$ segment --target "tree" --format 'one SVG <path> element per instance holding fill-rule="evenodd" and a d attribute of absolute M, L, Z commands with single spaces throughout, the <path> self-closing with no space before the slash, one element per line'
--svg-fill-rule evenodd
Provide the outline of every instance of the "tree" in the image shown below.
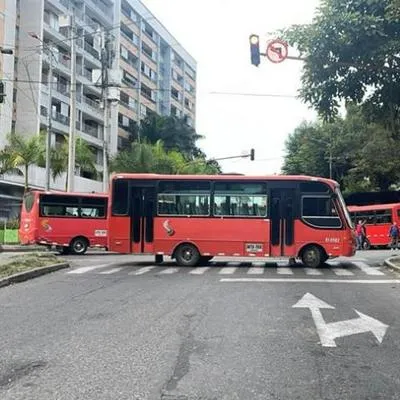
<path fill-rule="evenodd" d="M 67 173 L 65 186 L 67 185 L 68 177 L 68 163 L 69 141 L 67 137 L 64 137 L 65 139 L 63 143 L 51 148 L 50 153 L 50 167 L 53 180 L 65 173 Z M 75 166 L 80 168 L 82 171 L 90 173 L 96 173 L 95 162 L 95 156 L 92 150 L 86 141 L 78 136 L 75 143 Z M 40 145 L 38 161 L 38 166 L 45 167 L 45 145 L 46 135 L 41 133 L 39 141 Z"/>
<path fill-rule="evenodd" d="M 29 186 L 29 167 L 32 165 L 37 164 L 40 147 L 38 136 L 25 137 L 17 134 L 10 134 L 8 137 L 8 144 L 4 147 L 3 153 L 7 154 L 9 158 L 5 157 L 5 161 L 10 168 L 15 169 L 19 169 L 24 176 L 24 187 L 26 191 Z"/>
<path fill-rule="evenodd" d="M 293 26 L 281 32 L 284 39 L 297 48 L 305 59 L 302 78 L 301 98 L 315 108 L 324 119 L 330 121 L 336 117 L 341 100 L 352 101 L 363 105 L 363 111 L 372 121 L 379 122 L 395 137 L 400 134 L 400 24 L 398 7 L 399 0 L 323 0 L 321 6 L 311 24 Z"/>
<path fill-rule="evenodd" d="M 130 149 L 121 151 L 114 157 L 109 168 L 114 172 L 151 173 L 178 174 L 214 174 L 220 172 L 218 164 L 206 160 L 202 158 L 188 159 L 181 153 L 175 150 L 167 151 L 160 140 L 153 144 L 145 140 L 140 143 L 136 142 L 132 143 Z"/>
<path fill-rule="evenodd" d="M 189 126 L 184 119 L 180 119 L 172 116 L 161 116 L 155 113 L 149 113 L 141 122 L 139 131 L 141 138 L 146 138 L 150 143 L 154 144 L 161 140 L 163 143 L 166 150 L 177 150 L 189 158 L 195 158 L 200 150 L 196 147 L 196 142 L 203 137 L 196 133 L 195 129 Z"/>
<path fill-rule="evenodd" d="M 397 183 L 400 179 L 400 168 L 398 168 L 398 155 L 400 151 L 400 145 L 383 125 L 368 122 L 360 108 L 353 105 L 348 105 L 346 118 L 338 118 L 332 123 L 317 122 L 312 124 L 303 123 L 291 134 L 286 142 L 286 153 L 283 172 L 287 174 L 302 174 L 329 177 L 329 159 L 332 158 L 332 177 L 343 185 L 345 192 L 383 190 L 388 190 L 390 186 Z"/>

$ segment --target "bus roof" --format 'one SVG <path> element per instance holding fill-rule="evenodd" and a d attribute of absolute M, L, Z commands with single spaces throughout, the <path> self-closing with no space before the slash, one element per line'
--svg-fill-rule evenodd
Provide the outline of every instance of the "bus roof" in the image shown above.
<path fill-rule="evenodd" d="M 362 206 L 347 206 L 347 207 L 350 212 L 363 211 L 379 210 L 383 210 L 390 209 L 396 207 L 400 207 L 400 203 L 389 203 L 387 204 L 374 204 Z"/>
<path fill-rule="evenodd" d="M 139 174 L 131 173 L 116 173 L 118 174 L 113 174 L 112 179 L 139 179 L 146 180 L 150 179 L 165 180 L 237 180 L 269 180 L 300 181 L 314 181 L 326 183 L 332 187 L 338 186 L 337 182 L 333 180 L 325 178 L 302 175 L 250 175 L 227 175 L 223 174 L 215 175 L 174 175 L 160 174 L 138 173 Z"/>
<path fill-rule="evenodd" d="M 97 193 L 83 192 L 70 192 L 58 191 L 54 190 L 48 191 L 33 189 L 26 193 L 30 193 L 49 194 L 57 195 L 74 196 L 78 196 L 83 197 L 81 196 L 90 197 L 108 197 L 108 193 L 103 193 L 95 192 Z"/>

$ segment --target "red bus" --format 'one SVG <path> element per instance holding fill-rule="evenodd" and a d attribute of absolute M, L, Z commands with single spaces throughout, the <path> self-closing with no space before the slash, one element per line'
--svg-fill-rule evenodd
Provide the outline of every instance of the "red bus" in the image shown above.
<path fill-rule="evenodd" d="M 363 249 L 368 249 L 371 247 L 387 247 L 390 241 L 389 234 L 389 229 L 391 225 L 395 221 L 400 225 L 400 203 L 393 203 L 389 204 L 375 204 L 363 206 L 349 206 L 347 207 L 355 225 L 360 220 L 365 221 L 366 235 L 366 239 L 363 244 Z"/>
<path fill-rule="evenodd" d="M 331 257 L 355 255 L 355 237 L 351 220 L 337 183 L 331 180 L 304 176 L 291 176 L 249 177 L 233 175 L 200 176 L 194 175 L 116 174 L 111 178 L 109 210 L 109 250 L 122 253 L 156 254 L 156 262 L 162 262 L 164 255 L 171 256 L 182 266 L 193 266 L 201 262 L 207 262 L 215 256 L 272 257 L 301 258 L 304 264 L 311 267 L 317 267 Z"/>
<path fill-rule="evenodd" d="M 50 247 L 55 246 L 64 254 L 84 254 L 89 247 L 107 247 L 107 224 L 108 196 L 104 194 L 73 193 L 29 191 L 24 197 L 21 212 L 19 235 L 21 244 L 38 244 Z"/>

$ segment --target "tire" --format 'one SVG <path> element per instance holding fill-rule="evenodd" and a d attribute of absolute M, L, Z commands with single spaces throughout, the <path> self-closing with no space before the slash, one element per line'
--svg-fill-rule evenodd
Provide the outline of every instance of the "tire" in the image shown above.
<path fill-rule="evenodd" d="M 213 258 L 213 256 L 201 256 L 200 259 L 200 261 L 198 261 L 202 264 L 208 264 Z"/>
<path fill-rule="evenodd" d="M 88 242 L 86 238 L 82 237 L 77 237 L 71 241 L 70 247 L 69 247 L 71 254 L 78 255 L 82 255 L 86 253 L 88 246 Z"/>
<path fill-rule="evenodd" d="M 197 265 L 201 259 L 200 254 L 196 246 L 195 246 L 191 244 L 181 244 L 177 249 L 175 253 L 175 257 L 178 265 L 181 266 L 189 267 Z"/>
<path fill-rule="evenodd" d="M 307 247 L 303 250 L 301 257 L 303 263 L 306 267 L 315 268 L 319 267 L 326 261 L 326 257 L 324 253 L 319 247 L 312 245 Z"/>
<path fill-rule="evenodd" d="M 364 240 L 362 247 L 363 250 L 367 250 L 371 249 L 371 244 L 369 240 Z"/>

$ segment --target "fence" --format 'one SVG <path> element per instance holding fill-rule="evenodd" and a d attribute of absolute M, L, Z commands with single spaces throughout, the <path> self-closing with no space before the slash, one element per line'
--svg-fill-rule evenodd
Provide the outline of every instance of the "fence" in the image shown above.
<path fill-rule="evenodd" d="M 10 221 L 1 221 L 0 224 L 0 244 L 18 244 L 19 242 L 18 229 L 18 221 L 8 220 Z"/>

